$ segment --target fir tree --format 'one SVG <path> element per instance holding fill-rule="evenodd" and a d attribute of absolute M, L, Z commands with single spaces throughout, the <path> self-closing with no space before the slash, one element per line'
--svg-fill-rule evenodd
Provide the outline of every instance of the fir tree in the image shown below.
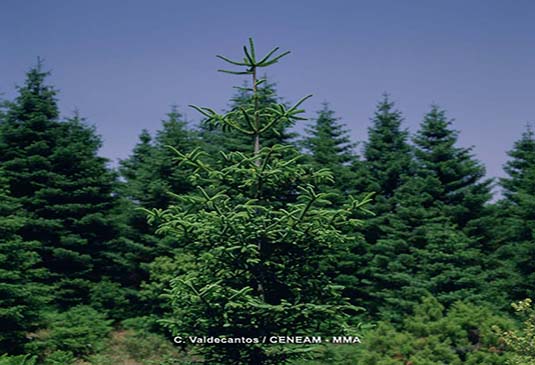
<path fill-rule="evenodd" d="M 307 130 L 308 136 L 303 142 L 304 147 L 309 151 L 312 163 L 321 168 L 329 168 L 337 178 L 336 188 L 341 195 L 348 194 L 351 189 L 354 182 L 354 177 L 351 168 L 356 161 L 356 156 L 353 151 L 355 146 L 350 140 L 349 133 L 339 121 L 334 112 L 327 103 L 324 103 L 322 109 L 318 111 L 317 116 L 313 124 Z"/>
<path fill-rule="evenodd" d="M 196 134 L 189 129 L 186 122 L 174 105 L 162 123 L 162 127 L 157 132 L 154 141 L 146 129 L 142 132 L 132 154 L 128 159 L 121 161 L 119 169 L 124 181 L 121 187 L 121 193 L 124 207 L 122 217 L 126 227 L 123 237 L 126 242 L 133 242 L 141 247 L 134 260 L 136 266 L 132 271 L 135 276 L 135 287 L 151 288 L 139 293 L 145 311 L 161 313 L 162 301 L 159 297 L 164 292 L 154 293 L 154 289 L 159 283 L 148 283 L 151 269 L 157 271 L 151 276 L 158 277 L 161 270 L 152 263 L 157 258 L 156 262 L 162 262 L 175 257 L 174 251 L 175 241 L 171 238 L 156 237 L 155 232 L 156 227 L 147 223 L 146 214 L 137 208 L 152 209 L 160 209 L 168 206 L 172 202 L 173 196 L 169 193 L 184 194 L 190 192 L 193 188 L 188 178 L 188 172 L 184 169 L 178 167 L 170 146 L 184 153 L 190 152 L 198 143 Z"/>
<path fill-rule="evenodd" d="M 355 165 L 359 162 L 354 150 L 355 144 L 351 143 L 349 133 L 341 123 L 327 103 L 324 103 L 313 123 L 306 129 L 308 136 L 303 141 L 303 145 L 309 154 L 309 162 L 316 168 L 328 168 L 336 178 L 336 183 L 321 186 L 322 190 L 331 193 L 334 206 L 343 206 L 351 193 L 355 189 L 354 185 L 357 175 L 354 170 Z M 362 299 L 370 296 L 362 282 L 367 279 L 362 273 L 367 264 L 366 259 L 366 243 L 361 233 L 355 232 L 346 232 L 353 235 L 347 247 L 334 247 L 333 251 L 339 250 L 338 254 L 334 251 L 332 255 L 337 257 L 335 266 L 329 269 L 327 264 L 325 268 L 333 277 L 335 282 L 344 286 L 344 295 L 351 299 L 354 304 L 362 304 Z"/>
<path fill-rule="evenodd" d="M 300 119 L 302 100 L 290 108 L 278 104 L 261 118 L 255 103 L 249 107 L 220 115 L 211 109 L 195 107 L 214 125 L 232 128 L 252 137 L 253 144 L 252 155 L 239 152 L 220 153 L 222 168 L 215 169 L 206 163 L 204 155 L 199 149 L 187 154 L 176 151 L 183 165 L 193 168 L 193 181 L 204 181 L 206 185 L 199 187 L 199 194 L 179 196 L 180 203 L 165 210 L 152 210 L 151 219 L 161 222 L 159 231 L 172 236 L 184 244 L 184 248 L 195 254 L 194 270 L 173 280 L 171 296 L 174 315 L 167 323 L 175 335 L 197 334 L 220 337 L 250 337 L 299 334 L 343 333 L 347 328 L 347 311 L 351 308 L 340 294 L 340 287 L 334 285 L 321 269 L 333 246 L 342 245 L 350 238 L 341 231 L 343 225 L 354 223 L 349 217 L 352 211 L 361 207 L 363 203 L 352 199 L 344 209 L 328 209 L 328 194 L 316 192 L 316 186 L 332 176 L 325 170 L 312 171 L 298 162 L 299 157 L 288 158 L 296 154 L 292 147 L 278 145 L 262 147 L 262 135 L 278 123 Z M 283 364 L 307 350 L 300 347 L 252 344 L 206 344 L 198 348 L 203 354 L 205 363 L 231 364 L 242 363 L 259 364 Z M 263 81 L 256 79 L 257 69 L 276 63 L 286 52 L 274 57 L 277 48 L 260 61 L 256 60 L 253 44 L 250 40 L 250 48 L 245 48 L 246 57 L 242 63 L 222 58 L 230 63 L 246 67 L 246 71 L 236 73 L 252 75 L 253 101 L 256 97 L 257 86 Z M 285 193 L 291 185 L 295 201 L 278 200 L 279 194 Z M 240 125 L 237 115 L 248 120 L 247 129 Z"/>
<path fill-rule="evenodd" d="M 469 234 L 473 236 L 480 234 L 481 230 L 477 228 L 476 220 L 484 215 L 485 205 L 491 197 L 490 188 L 491 180 L 484 179 L 485 169 L 480 162 L 474 159 L 470 148 L 457 147 L 458 132 L 450 128 L 452 121 L 446 118 L 445 111 L 433 106 L 431 110 L 425 117 L 414 139 L 416 147 L 415 153 L 420 174 L 429 174 L 435 177 L 440 187 L 434 197 L 435 202 L 444 204 L 444 212 L 461 229 L 466 227 Z"/>
<path fill-rule="evenodd" d="M 503 196 L 510 201 L 519 205 L 522 197 L 521 193 L 535 194 L 535 183 L 532 175 L 535 169 L 535 133 L 532 126 L 528 125 L 525 131 L 517 142 L 515 142 L 514 147 L 508 154 L 511 159 L 505 164 L 504 169 L 508 177 L 500 179 L 500 183 L 503 188 Z"/>
<path fill-rule="evenodd" d="M 149 208 L 158 208 L 168 206 L 171 200 L 170 191 L 179 194 L 189 192 L 194 189 L 187 177 L 189 173 L 183 169 L 177 168 L 177 161 L 173 159 L 174 153 L 167 147 L 171 146 L 184 153 L 191 152 L 198 144 L 196 135 L 188 128 L 187 123 L 176 107 L 173 107 L 166 120 L 162 121 L 162 128 L 156 133 L 154 154 L 152 161 L 152 168 L 159 179 L 159 186 L 153 186 L 154 205 Z M 153 180 L 153 184 L 157 183 Z"/>
<path fill-rule="evenodd" d="M 510 159 L 504 167 L 507 177 L 500 179 L 504 197 L 497 205 L 497 212 L 493 220 L 494 224 L 492 231 L 496 251 L 494 255 L 499 265 L 497 274 L 500 288 L 510 295 L 511 299 L 518 300 L 535 296 L 535 285 L 532 284 L 535 277 L 535 265 L 533 264 L 535 255 L 535 189 L 535 134 L 532 128 L 528 127 L 509 153 Z"/>
<path fill-rule="evenodd" d="M 489 262 L 481 250 L 481 240 L 473 228 L 479 225 L 479 219 L 485 210 L 484 204 L 490 196 L 489 181 L 479 181 L 484 175 L 484 168 L 470 155 L 470 150 L 456 147 L 457 132 L 450 129 L 451 121 L 446 119 L 444 111 L 434 107 L 425 117 L 420 129 L 415 137 L 415 162 L 412 176 L 406 177 L 404 183 L 398 187 L 391 199 L 393 209 L 384 216 L 385 222 L 382 226 L 382 236 L 372 248 L 374 254 L 371 269 L 374 285 L 373 296 L 377 298 L 376 303 L 382 303 L 378 309 L 383 317 L 399 321 L 399 313 L 405 312 L 423 295 L 430 293 L 435 296 L 446 306 L 461 299 L 481 302 L 483 289 L 481 283 L 485 281 L 484 269 Z"/>
<path fill-rule="evenodd" d="M 411 171 L 411 148 L 408 143 L 408 130 L 400 128 L 403 121 L 401 113 L 396 109 L 394 104 L 386 94 L 383 99 L 378 105 L 372 122 L 372 126 L 368 129 L 368 140 L 364 148 L 364 154 L 366 170 L 366 191 L 373 191 L 377 194 L 376 199 L 378 204 L 391 198 L 398 187 L 402 184 L 404 175 L 409 175 Z M 379 205 L 381 212 L 391 210 L 388 206 Z"/>
<path fill-rule="evenodd" d="M 390 278 L 383 277 L 388 274 L 385 270 L 391 260 L 398 260 L 394 253 L 401 249 L 394 246 L 385 247 L 377 241 L 385 238 L 389 231 L 391 223 L 388 218 L 395 208 L 395 202 L 394 195 L 412 173 L 413 166 L 412 155 L 412 150 L 408 143 L 408 131 L 402 128 L 403 117 L 400 111 L 396 110 L 393 102 L 389 99 L 388 95 L 384 95 L 383 100 L 378 103 L 371 126 L 368 130 L 368 140 L 364 146 L 363 153 L 364 161 L 352 163 L 352 168 L 355 178 L 355 190 L 374 192 L 374 202 L 368 207 L 376 216 L 366 220 L 358 232 L 364 234 L 366 245 L 363 251 L 365 265 L 360 265 L 356 271 L 353 280 L 358 281 L 362 304 L 373 315 L 377 315 L 378 307 L 384 303 L 381 293 L 389 286 L 394 284 L 389 282 Z"/>
<path fill-rule="evenodd" d="M 0 159 L 11 193 L 25 212 L 26 220 L 19 233 L 24 241 L 40 241 L 39 252 L 44 266 L 49 272 L 49 278 L 55 285 L 56 302 L 60 304 L 75 304 L 88 299 L 90 283 L 99 280 L 102 275 L 122 276 L 123 249 L 111 246 L 117 232 L 113 224 L 114 199 L 112 194 L 115 178 L 106 167 L 106 159 L 97 156 L 100 140 L 93 129 L 83 124 L 77 116 L 66 122 L 59 122 L 59 114 L 56 101 L 56 91 L 45 83 L 46 74 L 39 65 L 28 72 L 24 86 L 18 88 L 19 94 L 14 102 L 9 103 L 4 121 L 0 127 Z"/>
<path fill-rule="evenodd" d="M 150 182 L 153 181 L 151 165 L 154 149 L 152 137 L 148 131 L 144 129 L 139 136 L 139 139 L 133 150 L 131 155 L 126 159 L 120 161 L 119 171 L 125 183 L 121 187 L 121 192 L 124 197 L 137 204 L 145 206 L 151 206 L 155 204 L 152 200 L 152 195 L 149 191 Z"/>
<path fill-rule="evenodd" d="M 162 208 L 168 206 L 172 198 L 168 192 L 184 193 L 193 190 L 185 172 L 181 169 L 176 168 L 177 164 L 171 151 L 168 147 L 170 146 L 184 153 L 189 152 L 195 148 L 198 143 L 196 137 L 192 131 L 188 129 L 187 124 L 175 106 L 167 115 L 167 119 L 162 121 L 162 128 L 158 130 L 154 141 L 146 130 L 142 131 L 138 143 L 135 147 L 132 155 L 127 159 L 120 162 L 120 172 L 125 181 L 122 188 L 123 195 L 138 206 L 149 209 L 154 208 Z"/>
<path fill-rule="evenodd" d="M 482 256 L 474 241 L 455 225 L 444 213 L 444 205 L 433 198 L 441 188 L 435 177 L 429 176 L 414 176 L 398 189 L 394 198 L 397 204 L 393 212 L 389 213 L 387 218 L 388 226 L 384 228 L 384 235 L 373 247 L 374 256 L 370 264 L 373 284 L 372 295 L 373 303 L 380 307 L 372 307 L 373 311 L 380 314 L 382 318 L 397 321 L 424 295 L 433 294 L 442 304 L 447 306 L 458 300 L 480 301 L 482 297 L 482 285 L 484 281 Z"/>
<path fill-rule="evenodd" d="M 412 173 L 413 166 L 412 157 L 412 150 L 408 142 L 408 131 L 402 128 L 403 117 L 400 111 L 396 110 L 393 102 L 389 98 L 387 94 L 378 105 L 371 126 L 368 130 L 368 140 L 365 144 L 363 154 L 365 161 L 361 164 L 356 165 L 356 190 L 374 192 L 374 202 L 369 208 L 377 216 L 366 221 L 365 229 L 366 241 L 372 245 L 384 234 L 383 228 L 389 224 L 385 221 L 387 212 L 391 212 L 394 207 L 393 195 L 396 191 Z"/>
<path fill-rule="evenodd" d="M 152 165 L 154 149 L 151 135 L 144 129 L 139 136 L 139 141 L 135 147 L 131 156 L 127 159 L 120 161 L 119 172 L 123 180 L 117 188 L 120 196 L 119 203 L 120 210 L 118 216 L 121 229 L 121 244 L 137 245 L 139 249 L 132 255 L 133 268 L 130 270 L 132 286 L 137 288 L 143 280 L 146 280 L 148 276 L 141 267 L 142 263 L 150 261 L 154 256 L 153 251 L 158 241 L 154 235 L 154 228 L 149 225 L 144 214 L 135 208 L 142 206 L 152 207 L 155 203 L 151 183 L 155 180 Z"/>

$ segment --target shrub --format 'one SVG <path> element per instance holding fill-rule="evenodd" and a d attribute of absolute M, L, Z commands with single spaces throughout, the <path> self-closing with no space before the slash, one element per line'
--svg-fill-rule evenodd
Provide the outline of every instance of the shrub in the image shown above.
<path fill-rule="evenodd" d="M 103 346 L 104 342 L 112 328 L 111 327 L 112 321 L 107 319 L 105 315 L 88 306 L 77 306 L 65 312 L 48 314 L 48 328 L 39 332 L 36 340 L 28 345 L 31 352 L 49 354 L 51 355 L 55 351 L 71 352 L 74 356 L 82 356 L 90 354 L 100 350 Z"/>
<path fill-rule="evenodd" d="M 91 288 L 90 297 L 91 305 L 100 312 L 106 313 L 108 317 L 117 320 L 125 319 L 128 315 L 128 311 L 130 306 L 130 302 L 127 297 L 125 289 L 119 284 L 106 279 L 104 279 L 96 284 Z"/>
<path fill-rule="evenodd" d="M 488 308 L 456 301 L 446 312 L 434 297 L 425 297 L 420 305 L 415 306 L 413 315 L 404 319 L 402 327 L 397 329 L 387 323 L 379 323 L 378 327 L 363 338 L 358 364 L 366 365 L 423 364 L 429 365 L 454 364 L 474 365 L 478 364 L 495 365 L 504 364 L 509 357 L 500 338 L 492 328 L 494 324 L 498 324 L 503 328 L 511 328 L 513 323 L 510 319 L 496 315 Z"/>
<path fill-rule="evenodd" d="M 132 330 L 136 332 L 146 333 L 148 332 L 157 333 L 162 331 L 162 326 L 158 322 L 159 318 L 153 315 L 149 315 L 147 316 L 143 316 L 130 318 L 126 319 L 121 322 L 122 327 L 126 330 Z"/>
<path fill-rule="evenodd" d="M 513 353 L 511 360 L 508 364 L 513 365 L 535 365 L 535 310 L 530 299 L 526 299 L 517 303 L 513 303 L 512 305 L 517 315 L 523 319 L 523 325 L 521 330 L 510 330 L 503 333 L 505 341 L 508 347 Z M 503 327 L 497 326 L 499 328 L 503 329 Z"/>
<path fill-rule="evenodd" d="M 7 354 L 3 354 L 5 355 L 0 356 L 0 365 L 35 365 L 36 363 L 36 356 L 26 355 L 12 356 L 8 356 Z"/>
<path fill-rule="evenodd" d="M 72 352 L 64 351 L 55 351 L 49 355 L 44 361 L 44 365 L 71 365 L 75 362 L 76 358 L 74 356 Z"/>

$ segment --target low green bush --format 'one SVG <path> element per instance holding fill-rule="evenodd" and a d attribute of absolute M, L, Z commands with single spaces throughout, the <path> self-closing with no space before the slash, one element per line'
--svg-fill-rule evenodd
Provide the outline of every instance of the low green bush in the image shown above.
<path fill-rule="evenodd" d="M 147 332 L 158 333 L 162 332 L 162 326 L 158 322 L 159 318 L 153 315 L 149 315 L 147 316 L 143 316 L 130 318 L 126 319 L 121 322 L 121 326 L 126 330 L 132 330 L 139 333 Z"/>
<path fill-rule="evenodd" d="M 361 344 L 347 345 L 326 345 L 314 361 L 296 362 L 291 365 L 445 365 L 500 365 L 507 364 L 512 355 L 506 349 L 504 339 L 493 327 L 507 329 L 514 328 L 514 323 L 511 319 L 496 314 L 489 308 L 456 301 L 447 311 L 434 297 L 424 297 L 421 304 L 415 306 L 412 315 L 406 317 L 398 327 L 388 322 L 379 322 L 375 328 L 362 332 Z"/>
<path fill-rule="evenodd" d="M 36 365 L 37 361 L 37 357 L 35 356 L 30 355 L 8 356 L 7 354 L 3 354 L 5 355 L 0 356 L 0 365 Z"/>
<path fill-rule="evenodd" d="M 58 350 L 60 351 L 55 351 L 45 358 L 44 365 L 73 365 L 76 360 L 76 359 L 72 352 Z"/>
<path fill-rule="evenodd" d="M 102 349 L 109 334 L 112 328 L 111 325 L 112 321 L 107 319 L 105 315 L 91 307 L 87 306 L 77 306 L 64 312 L 58 313 L 49 313 L 46 315 L 48 324 L 47 328 L 38 332 L 36 339 L 28 344 L 28 352 L 33 353 L 38 353 L 52 356 L 55 351 L 71 352 L 73 356 L 78 357 L 97 352 Z"/>
<path fill-rule="evenodd" d="M 91 289 L 90 296 L 91 306 L 98 310 L 99 312 L 106 313 L 107 317 L 116 320 L 121 320 L 129 316 L 130 302 L 127 296 L 127 290 L 119 284 L 106 279 L 105 279 L 95 284 Z"/>

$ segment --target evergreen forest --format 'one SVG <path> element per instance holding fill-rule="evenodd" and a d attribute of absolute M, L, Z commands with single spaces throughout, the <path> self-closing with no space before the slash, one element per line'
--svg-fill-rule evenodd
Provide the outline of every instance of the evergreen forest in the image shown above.
<path fill-rule="evenodd" d="M 296 103 L 284 102 L 275 82 L 264 75 L 293 54 L 278 48 L 261 55 L 250 38 L 238 60 L 219 55 L 221 70 L 238 85 L 225 110 L 217 111 L 197 100 L 187 112 L 202 120 L 197 124 L 187 121 L 184 110 L 172 106 L 155 134 L 143 129 L 129 156 L 115 165 L 98 153 L 103 142 L 92 121 L 83 118 L 83 111 L 61 116 L 58 104 L 61 95 L 49 81 L 48 64 L 38 61 L 21 79 L 14 99 L 0 102 L 0 365 L 156 365 L 201 364 L 267 365 L 271 364 L 396 365 L 535 365 L 535 233 L 535 130 L 528 124 L 509 150 L 503 178 L 490 178 L 471 148 L 462 147 L 450 113 L 436 104 L 429 107 L 414 134 L 406 128 L 402 108 L 390 94 L 379 95 L 365 141 L 353 140 L 344 121 L 327 102 L 308 121 L 304 117 L 310 95 L 284 95 Z M 335 337 L 349 338 L 348 343 L 333 343 Z"/>

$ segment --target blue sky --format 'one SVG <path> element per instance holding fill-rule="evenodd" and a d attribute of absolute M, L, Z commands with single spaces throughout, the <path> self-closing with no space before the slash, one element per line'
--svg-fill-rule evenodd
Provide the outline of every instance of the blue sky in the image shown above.
<path fill-rule="evenodd" d="M 173 103 L 191 120 L 196 122 L 199 116 L 186 105 L 197 104 L 223 109 L 241 79 L 216 72 L 222 65 L 215 55 L 239 56 L 241 47 L 250 35 L 254 37 L 259 50 L 268 50 L 274 46 L 293 51 L 291 55 L 270 70 L 268 76 L 278 84 L 279 94 L 291 102 L 311 92 L 315 97 L 305 105 L 310 117 L 326 100 L 348 126 L 355 140 L 364 140 L 374 108 L 382 93 L 388 92 L 405 116 L 405 124 L 413 133 L 430 105 L 435 103 L 446 109 L 460 135 L 461 146 L 475 146 L 474 152 L 486 165 L 489 176 L 501 176 L 507 153 L 528 122 L 535 121 L 535 1 L 476 0 L 422 1 L 252 1 L 72 1 L 3 0 L 0 6 L 0 91 L 5 99 L 15 96 L 14 86 L 23 82 L 24 74 L 39 56 L 45 59 L 45 66 L 53 72 L 50 80 L 60 91 L 60 106 L 65 116 L 77 108 L 105 139 L 101 154 L 114 160 L 127 157 L 142 129 L 156 130 Z"/>

